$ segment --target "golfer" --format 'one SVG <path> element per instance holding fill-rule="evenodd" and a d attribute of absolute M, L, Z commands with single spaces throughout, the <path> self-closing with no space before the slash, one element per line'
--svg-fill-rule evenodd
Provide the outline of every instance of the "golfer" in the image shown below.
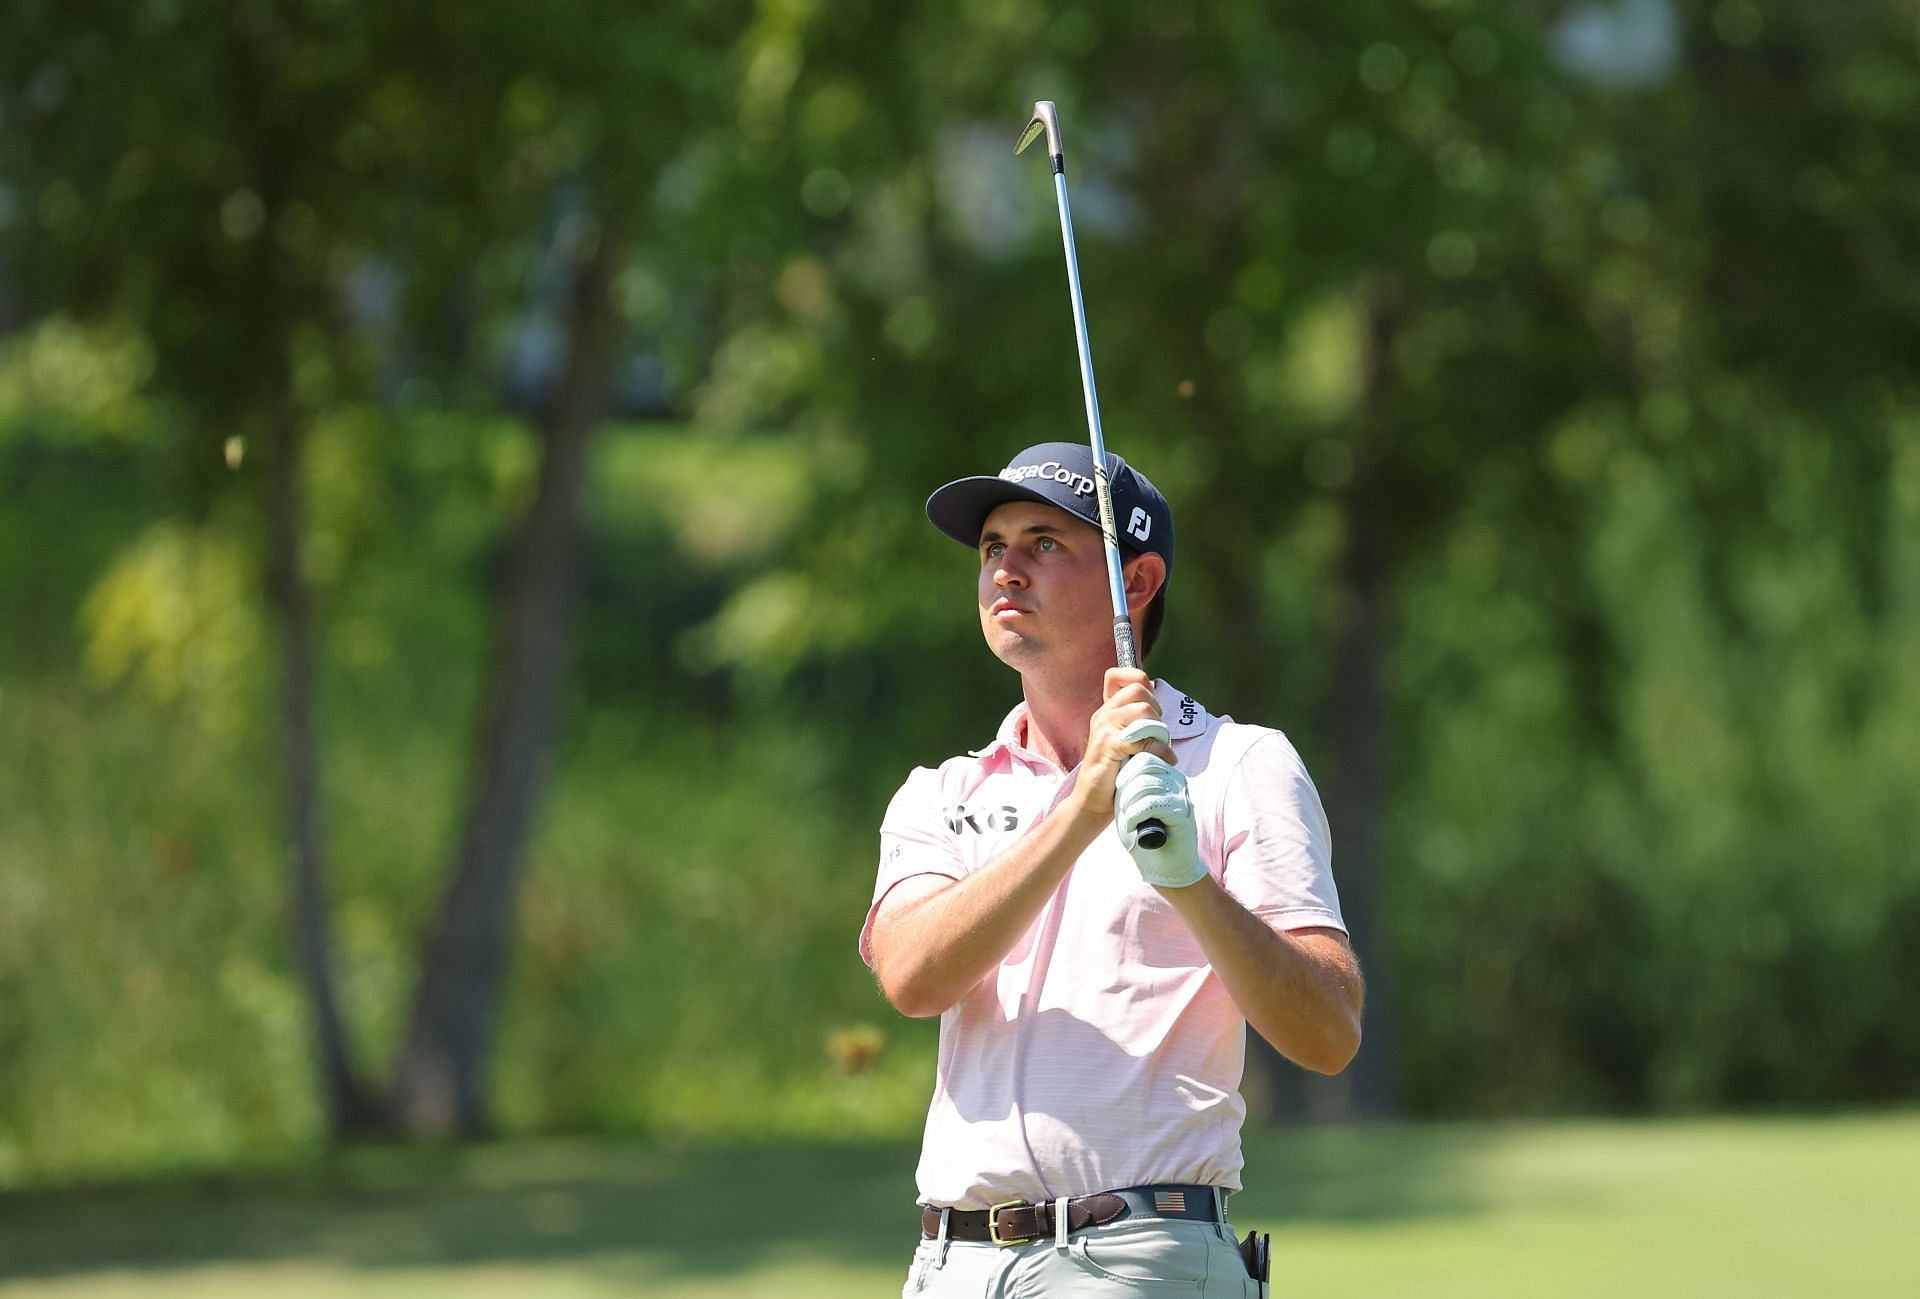
<path fill-rule="evenodd" d="M 989 649 L 1020 676 L 1023 696 L 987 746 L 909 775 L 884 816 L 878 877 L 859 948 L 891 1004 L 910 1017 L 941 1016 L 938 1068 L 917 1175 L 923 1232 L 902 1295 L 960 1296 L 1192 1294 L 1239 1297 L 1265 1293 L 1227 1218 L 1227 1196 L 1241 1186 L 1242 1073 L 1246 1022 L 1295 1063 L 1325 1074 L 1340 1072 L 1359 1048 L 1362 983 L 1334 893 L 1329 834 L 1317 792 L 1284 734 L 1215 715 L 1173 686 L 1115 666 L 1112 612 L 1088 446 L 1051 442 L 1021 451 L 999 475 L 962 478 L 935 491 L 926 510 L 938 530 L 978 551 L 978 614 Z M 1107 456 L 1128 606 L 1145 655 L 1157 639 L 1174 559 L 1174 522 L 1162 493 L 1116 455 Z M 1150 818 L 1165 825 L 1164 847 L 1140 847 L 1135 832 Z M 1165 796 L 1184 774 L 1190 801 Z"/>

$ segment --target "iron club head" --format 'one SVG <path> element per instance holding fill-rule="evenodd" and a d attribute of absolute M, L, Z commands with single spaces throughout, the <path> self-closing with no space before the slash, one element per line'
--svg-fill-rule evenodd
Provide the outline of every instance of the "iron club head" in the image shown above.
<path fill-rule="evenodd" d="M 1035 102 L 1033 117 L 1023 130 L 1016 144 L 1015 154 L 1022 152 L 1043 133 L 1047 140 L 1048 151 L 1053 169 L 1057 172 L 1064 172 L 1064 157 L 1057 110 L 1054 101 L 1043 100 Z"/>

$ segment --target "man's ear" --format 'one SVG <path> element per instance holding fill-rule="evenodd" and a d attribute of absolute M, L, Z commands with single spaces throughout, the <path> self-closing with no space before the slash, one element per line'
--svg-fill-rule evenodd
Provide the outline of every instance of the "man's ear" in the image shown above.
<path fill-rule="evenodd" d="M 1137 619 L 1165 583 L 1167 571 L 1164 559 L 1154 552 L 1144 552 L 1123 560 L 1123 575 L 1129 614 Z"/>

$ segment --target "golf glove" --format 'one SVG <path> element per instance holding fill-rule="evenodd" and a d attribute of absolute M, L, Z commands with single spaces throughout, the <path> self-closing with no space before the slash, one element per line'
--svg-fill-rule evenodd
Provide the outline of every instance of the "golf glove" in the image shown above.
<path fill-rule="evenodd" d="M 1200 881 L 1208 872 L 1199 859 L 1196 823 L 1185 776 L 1176 768 L 1152 753 L 1137 753 L 1127 760 L 1117 777 L 1115 793 L 1115 825 L 1121 839 L 1144 879 L 1150 884 L 1172 888 L 1187 887 Z M 1166 831 L 1165 843 L 1153 850 L 1139 845 L 1138 836 L 1143 822 L 1158 820 Z"/>
<path fill-rule="evenodd" d="M 1153 741 L 1170 744 L 1171 740 L 1170 731 L 1165 722 L 1157 718 L 1142 718 L 1128 725 L 1121 733 L 1121 739 L 1128 744 L 1135 744 Z"/>

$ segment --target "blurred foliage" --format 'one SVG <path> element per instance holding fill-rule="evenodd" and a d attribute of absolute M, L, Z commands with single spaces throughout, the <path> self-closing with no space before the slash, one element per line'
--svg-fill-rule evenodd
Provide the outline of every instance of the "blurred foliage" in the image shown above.
<path fill-rule="evenodd" d="M 247 597 L 248 557 L 242 545 L 164 522 L 134 541 L 97 582 L 81 611 L 86 640 L 84 664 L 96 682 L 111 684 L 131 678 L 152 703 L 188 705 L 211 730 L 233 730 L 239 713 L 257 697 L 260 636 L 256 609 Z"/>
<path fill-rule="evenodd" d="M 153 367 L 151 351 L 138 335 L 85 328 L 70 319 L 55 317 L 0 340 L 0 431 L 11 432 L 32 428 L 35 439 L 55 446 L 104 439 L 130 439 L 152 432 L 153 413 L 141 393 Z"/>
<path fill-rule="evenodd" d="M 623 421 L 596 448 L 569 732 L 532 860 L 498 1080 L 510 1127 L 715 1132 L 910 1132 L 930 1087 L 932 1026 L 893 1017 L 853 955 L 880 808 L 906 769 L 980 743 L 1016 690 L 977 645 L 967 555 L 930 532 L 917 507 L 932 486 L 1082 426 L 1057 234 L 1043 169 L 1009 147 L 1032 98 L 1060 101 L 1107 436 L 1169 491 L 1182 525 L 1168 627 L 1153 667 L 1221 711 L 1287 728 L 1324 788 L 1338 788 L 1331 682 L 1357 554 L 1379 563 L 1390 608 L 1383 930 L 1405 1102 L 1418 1113 L 1669 1109 L 1910 1097 L 1920 1090 L 1920 869 L 1910 792 L 1920 775 L 1920 207 L 1912 5 L 1576 4 L 1559 18 L 1473 0 L 1276 13 L 1252 4 L 1054 10 L 988 3 L 535 8 L 511 2 L 401 9 L 258 1 L 226 9 L 13 5 L 0 37 L 0 322 L 0 687 L 0 1178 L 302 1142 L 314 1133 L 271 801 L 257 522 L 229 500 L 253 472 L 261 376 L 281 366 L 308 421 L 306 566 L 325 625 L 323 723 L 348 1006 L 366 1059 L 391 1049 L 453 823 L 488 603 L 537 455 L 523 414 L 541 393 L 567 253 L 604 211 L 625 219 Z"/>

